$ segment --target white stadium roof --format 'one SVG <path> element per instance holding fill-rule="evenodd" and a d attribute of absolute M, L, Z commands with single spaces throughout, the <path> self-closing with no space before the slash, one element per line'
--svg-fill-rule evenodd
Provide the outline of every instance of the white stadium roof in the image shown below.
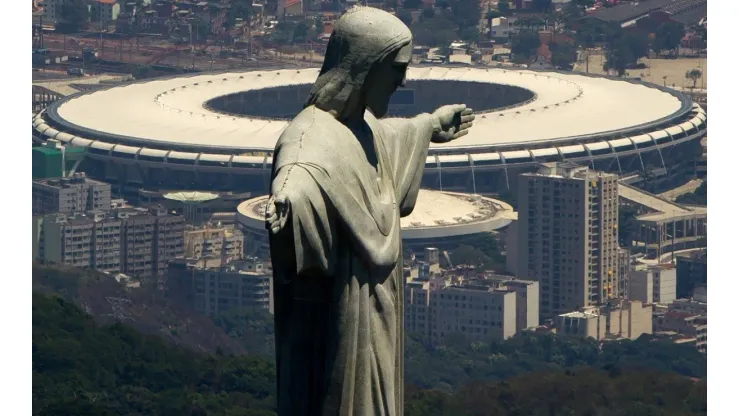
<path fill-rule="evenodd" d="M 288 121 L 229 116 L 205 109 L 204 103 L 214 98 L 243 91 L 290 85 L 314 83 L 319 69 L 304 69 L 199 74 L 139 82 L 78 95 L 63 101 L 54 109 L 57 118 L 81 131 L 76 133 L 84 138 L 109 142 L 165 149 L 184 145 L 196 148 L 243 151 L 256 150 L 271 151 Z M 625 130 L 672 116 L 683 108 L 681 99 L 655 86 L 607 78 L 566 73 L 476 68 L 412 67 L 409 71 L 409 80 L 451 80 L 495 83 L 521 87 L 536 93 L 536 99 L 521 106 L 502 110 L 479 113 L 470 134 L 445 147 L 463 148 L 490 145 L 511 145 L 600 134 L 604 132 Z"/>
<path fill-rule="evenodd" d="M 422 189 L 419 193 L 414 210 L 410 215 L 401 219 L 402 235 L 404 239 L 437 238 L 471 234 L 499 229 L 509 224 L 515 217 L 513 208 L 507 203 L 489 198 L 475 195 Z M 242 202 L 237 209 L 237 217 L 241 224 L 255 230 L 264 231 L 264 213 L 268 196 L 261 196 Z"/>

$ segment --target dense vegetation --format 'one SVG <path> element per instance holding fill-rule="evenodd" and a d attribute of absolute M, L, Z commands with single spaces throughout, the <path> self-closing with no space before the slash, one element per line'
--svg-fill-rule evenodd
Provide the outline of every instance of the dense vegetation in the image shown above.
<path fill-rule="evenodd" d="M 453 394 L 437 389 L 423 389 L 430 381 L 412 380 L 406 391 L 406 415 L 547 415 L 551 414 L 600 415 L 706 415 L 706 385 L 675 373 L 660 373 L 653 369 L 671 369 L 702 376 L 706 370 L 687 350 L 669 346 L 638 342 L 606 346 L 600 355 L 588 341 L 559 342 L 557 337 L 528 335 L 488 347 L 471 346 L 476 352 L 458 353 L 453 349 L 425 350 L 417 343 L 412 343 L 408 364 L 410 372 L 432 373 L 434 378 L 450 372 L 445 378 Z M 35 294 L 33 300 L 33 399 L 35 415 L 224 415 L 263 416 L 274 415 L 274 367 L 268 359 L 246 356 L 228 356 L 219 352 L 207 355 L 168 345 L 158 337 L 143 335 L 121 323 L 99 326 L 80 309 L 58 297 Z M 476 353 L 489 355 L 488 365 L 474 361 Z M 481 378 L 497 379 L 505 377 L 507 381 L 499 383 L 476 381 Z M 653 368 L 649 370 L 627 369 L 635 364 Z M 577 368 L 610 362 L 602 368 Z M 418 370 L 422 360 L 427 370 Z M 579 366 L 571 370 L 563 370 L 569 366 Z"/>
<path fill-rule="evenodd" d="M 34 414 L 41 415 L 228 415 L 271 415 L 274 407 L 274 367 L 266 360 L 249 356 L 202 355 L 177 347 L 168 346 L 161 338 L 143 335 L 120 323 L 98 327 L 91 317 L 72 304 L 56 297 L 35 294 L 33 298 L 33 400 Z"/>
<path fill-rule="evenodd" d="M 706 385 L 704 381 L 697 382 L 671 374 L 659 373 L 651 371 L 631 371 L 583 369 L 544 373 L 532 373 L 499 383 L 469 383 L 450 395 L 434 390 L 419 390 L 411 388 L 406 391 L 405 416 L 539 416 L 564 415 L 635 416 L 668 415 L 673 416 L 706 415 L 707 410 Z"/>
<path fill-rule="evenodd" d="M 596 340 L 575 338 L 550 334 L 523 333 L 508 340 L 489 344 L 464 342 L 462 337 L 448 339 L 448 348 L 427 348 L 411 336 L 406 339 L 406 381 L 421 388 L 431 388 L 449 391 L 475 380 L 499 381 L 534 372 L 563 371 L 585 366 L 593 368 L 648 369 L 655 371 L 676 373 L 685 377 L 706 378 L 707 364 L 706 356 L 689 346 L 676 344 L 646 336 L 634 341 L 609 342 L 599 346 Z"/>
<path fill-rule="evenodd" d="M 167 305 L 163 299 L 147 294 L 148 288 L 133 290 L 128 294 L 111 277 L 88 271 L 34 265 L 33 332 L 33 399 L 35 415 L 274 415 L 274 340 L 270 315 L 257 311 L 231 311 L 214 318 L 215 324 Z M 443 349 L 424 346 L 413 333 L 406 338 L 406 415 L 541 415 L 560 414 L 587 415 L 677 415 L 706 414 L 706 357 L 691 348 L 645 337 L 640 340 L 600 344 L 595 341 L 527 332 L 500 343 L 471 343 L 453 334 Z M 112 310 L 107 301 L 111 296 L 128 297 L 129 306 Z M 615 410 L 621 401 L 630 405 Z"/>

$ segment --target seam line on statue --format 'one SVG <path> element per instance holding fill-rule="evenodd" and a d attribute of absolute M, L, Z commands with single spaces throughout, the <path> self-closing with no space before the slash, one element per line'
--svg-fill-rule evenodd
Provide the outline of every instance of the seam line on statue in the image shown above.
<path fill-rule="evenodd" d="M 315 106 L 311 111 L 312 118 L 311 123 L 307 128 L 302 131 L 299 141 L 299 151 L 296 155 L 295 160 L 290 166 L 287 173 L 286 172 L 285 178 L 278 192 L 279 194 L 284 189 L 288 181 L 290 175 L 293 169 L 297 165 L 300 155 L 300 151 L 303 147 L 303 141 L 305 136 L 310 129 L 312 129 L 315 124 Z"/>

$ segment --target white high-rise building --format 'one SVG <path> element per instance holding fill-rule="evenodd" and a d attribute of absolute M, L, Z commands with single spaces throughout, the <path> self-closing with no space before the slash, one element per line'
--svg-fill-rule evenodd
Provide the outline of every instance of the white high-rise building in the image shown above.
<path fill-rule="evenodd" d="M 518 181 L 517 266 L 515 272 L 518 278 L 539 281 L 541 317 L 545 319 L 581 308 L 605 303 L 608 299 L 623 298 L 626 294 L 625 276 L 619 272 L 618 217 L 618 190 L 617 175 L 598 172 L 570 163 L 544 163 L 538 172 L 521 174 Z"/>

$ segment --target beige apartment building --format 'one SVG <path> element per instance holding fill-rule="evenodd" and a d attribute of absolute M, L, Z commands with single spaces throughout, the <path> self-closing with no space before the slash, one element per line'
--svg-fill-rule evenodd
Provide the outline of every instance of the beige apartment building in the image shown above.
<path fill-rule="evenodd" d="M 644 269 L 631 271 L 629 282 L 629 299 L 634 300 L 638 300 L 647 303 L 654 303 L 667 304 L 673 302 L 676 298 L 676 289 L 677 285 L 676 274 L 676 267 L 670 264 L 652 265 Z"/>
<path fill-rule="evenodd" d="M 590 337 L 599 340 L 637 339 L 641 334 L 653 334 L 653 310 L 651 305 L 636 301 L 612 300 L 600 307 L 589 306 L 576 311 L 559 315 L 556 319 L 555 324 L 558 333 L 586 338 Z"/>
<path fill-rule="evenodd" d="M 618 190 L 617 175 L 598 172 L 570 163 L 550 163 L 542 165 L 538 172 L 521 174 L 518 181 L 518 211 L 516 256 L 517 262 L 515 273 L 518 278 L 538 281 L 540 293 L 540 313 L 542 318 L 549 318 L 580 308 L 601 304 L 611 299 L 620 298 L 626 295 L 626 275 L 620 276 L 618 234 Z"/>
<path fill-rule="evenodd" d="M 415 280 L 405 283 L 405 331 L 421 334 L 424 341 L 433 345 L 442 345 L 448 335 L 455 333 L 463 335 L 471 341 L 486 341 L 507 339 L 522 329 L 539 326 L 538 282 L 513 280 L 511 276 L 496 276 L 488 278 L 470 279 L 437 277 L 426 280 Z"/>
<path fill-rule="evenodd" d="M 168 215 L 160 206 L 149 209 L 120 209 L 109 212 L 91 211 L 85 214 L 55 214 L 33 217 L 33 251 L 34 259 L 110 273 L 124 273 L 141 280 L 164 276 L 168 262 L 183 255 L 183 241 L 184 221 L 182 217 Z"/>
<path fill-rule="evenodd" d="M 214 228 L 210 226 L 200 227 L 187 226 L 185 232 L 185 257 L 190 259 L 213 258 L 222 258 L 225 262 L 242 258 L 244 251 L 244 236 L 241 231 L 235 229 L 223 227 L 218 227 Z"/>
<path fill-rule="evenodd" d="M 202 262 L 189 259 L 180 259 L 170 263 L 168 271 L 167 288 L 168 296 L 191 305 L 198 311 L 209 316 L 213 316 L 231 309 L 242 308 L 259 308 L 273 312 L 272 279 L 272 270 L 269 264 L 253 259 L 232 261 L 221 266 L 211 267 L 202 267 Z"/>
<path fill-rule="evenodd" d="M 76 173 L 71 177 L 37 180 L 33 180 L 32 197 L 33 215 L 41 215 L 58 213 L 69 214 L 96 210 L 107 211 L 111 209 L 111 186 L 106 183 L 87 178 L 84 173 Z"/>

